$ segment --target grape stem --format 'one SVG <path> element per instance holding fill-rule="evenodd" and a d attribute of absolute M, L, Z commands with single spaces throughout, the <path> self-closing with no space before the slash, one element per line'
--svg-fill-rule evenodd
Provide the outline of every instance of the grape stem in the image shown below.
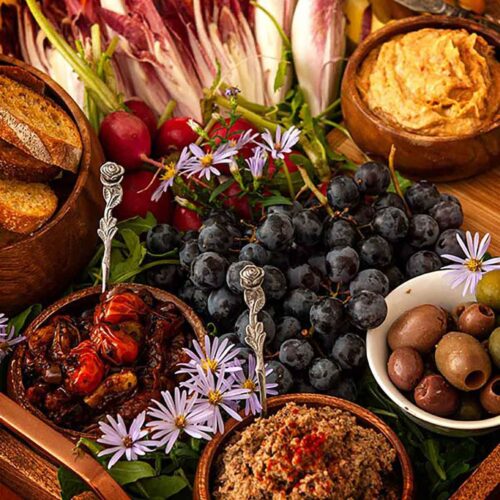
<path fill-rule="evenodd" d="M 392 144 L 388 160 L 390 173 L 392 180 L 393 184 L 397 194 L 400 196 L 404 204 L 407 214 L 411 217 L 411 211 L 406 201 L 397 177 L 395 169 L 395 163 L 396 147 Z"/>

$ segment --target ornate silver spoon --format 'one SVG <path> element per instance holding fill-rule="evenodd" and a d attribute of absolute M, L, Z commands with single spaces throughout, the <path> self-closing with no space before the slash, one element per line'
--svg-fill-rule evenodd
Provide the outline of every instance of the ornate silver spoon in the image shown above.
<path fill-rule="evenodd" d="M 117 231 L 117 219 L 112 216 L 112 210 L 119 205 L 123 197 L 123 192 L 121 184 L 125 171 L 123 167 L 113 162 L 107 162 L 102 165 L 100 170 L 101 174 L 100 178 L 103 186 L 103 194 L 106 204 L 103 216 L 100 221 L 99 228 L 97 232 L 104 244 L 104 252 L 101 265 L 102 273 L 102 293 L 106 291 L 109 278 L 112 245 L 112 241 Z"/>
<path fill-rule="evenodd" d="M 244 299 L 249 309 L 249 323 L 246 328 L 245 342 L 254 350 L 256 357 L 256 371 L 259 383 L 259 392 L 262 409 L 262 414 L 265 418 L 267 412 L 266 377 L 264 359 L 264 346 L 266 335 L 263 322 L 258 320 L 258 314 L 264 306 L 266 301 L 265 294 L 262 288 L 264 276 L 264 270 L 250 263 L 242 269 L 240 273 L 240 283 L 244 291 Z"/>

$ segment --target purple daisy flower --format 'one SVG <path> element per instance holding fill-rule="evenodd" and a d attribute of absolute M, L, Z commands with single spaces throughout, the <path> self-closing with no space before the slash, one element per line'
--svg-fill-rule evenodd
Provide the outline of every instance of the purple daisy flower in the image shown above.
<path fill-rule="evenodd" d="M 269 130 L 267 130 L 261 134 L 261 137 L 264 142 L 261 146 L 270 153 L 273 159 L 284 159 L 284 154 L 291 152 L 294 145 L 298 142 L 301 132 L 297 127 L 293 126 L 282 134 L 281 128 L 278 124 L 274 138 Z"/>
<path fill-rule="evenodd" d="M 191 390 L 199 396 L 196 406 L 197 409 L 209 411 L 209 416 L 206 423 L 212 428 L 214 433 L 224 431 L 224 423 L 221 409 L 237 420 L 242 420 L 239 414 L 233 409 L 233 404 L 247 399 L 250 395 L 250 390 L 243 388 L 233 388 L 229 380 L 224 378 L 224 366 L 220 367 L 222 373 L 219 377 L 215 377 L 212 371 L 205 372 L 199 365 L 197 376 L 193 378 L 190 384 Z"/>
<path fill-rule="evenodd" d="M 152 195 L 152 201 L 157 202 L 161 197 L 174 184 L 176 174 L 188 165 L 192 159 L 188 148 L 184 147 L 177 162 L 170 162 L 164 165 L 164 168 L 160 175 L 161 183 Z"/>
<path fill-rule="evenodd" d="M 252 130 L 247 130 L 236 139 L 231 139 L 227 142 L 238 150 L 250 144 L 255 142 L 255 139 L 260 135 Z"/>
<path fill-rule="evenodd" d="M 107 417 L 108 423 L 101 421 L 99 426 L 102 436 L 96 441 L 110 447 L 99 452 L 98 456 L 113 455 L 108 463 L 108 469 L 112 468 L 120 458 L 124 456 L 129 461 L 135 461 L 141 456 L 152 451 L 156 443 L 143 438 L 149 434 L 149 430 L 143 428 L 146 415 L 146 411 L 142 411 L 132 422 L 129 430 L 120 414 L 116 420 L 108 414 Z"/>
<path fill-rule="evenodd" d="M 150 407 L 148 410 L 148 416 L 152 417 L 152 420 L 145 425 L 151 429 L 151 439 L 155 441 L 158 448 L 165 446 L 165 453 L 168 454 L 171 450 L 181 434 L 185 433 L 193 438 L 200 439 L 210 440 L 211 427 L 204 425 L 212 413 L 208 410 L 202 410 L 194 408 L 199 399 L 196 393 L 188 399 L 188 391 L 180 390 L 177 386 L 174 391 L 174 397 L 167 391 L 162 391 L 163 403 L 153 400 L 157 407 Z"/>
<path fill-rule="evenodd" d="M 217 165 L 226 164 L 232 164 L 234 156 L 238 153 L 237 148 L 227 143 L 222 144 L 214 150 L 208 152 L 204 151 L 201 147 L 193 143 L 189 147 L 190 150 L 193 156 L 189 162 L 179 168 L 179 170 L 187 174 L 188 178 L 196 174 L 200 179 L 204 177 L 208 181 L 210 181 L 211 175 L 219 176 L 220 172 L 216 167 Z"/>
<path fill-rule="evenodd" d="M 484 235 L 480 242 L 480 234 L 476 232 L 473 239 L 471 232 L 467 231 L 466 236 L 466 244 L 457 233 L 457 240 L 466 257 L 462 258 L 453 255 L 447 254 L 441 256 L 455 263 L 442 267 L 446 270 L 449 270 L 449 274 L 452 279 L 451 287 L 456 288 L 464 282 L 463 297 L 469 292 L 473 294 L 483 274 L 493 270 L 500 269 L 500 258 L 494 258 L 486 260 L 484 258 L 491 241 L 491 237 L 488 233 Z"/>
<path fill-rule="evenodd" d="M 2 313 L 0 313 L 0 364 L 8 353 L 12 347 L 20 343 L 27 338 L 23 336 L 16 336 L 15 328 L 13 326 L 9 329 L 8 325 L 9 319 Z"/>
<path fill-rule="evenodd" d="M 256 360 L 255 356 L 251 355 L 248 357 L 247 370 L 243 369 L 242 370 L 231 374 L 234 386 L 250 390 L 250 394 L 249 398 L 245 400 L 245 415 L 253 414 L 254 415 L 262 411 L 262 406 L 260 401 L 258 392 L 259 382 L 256 370 Z M 270 396 L 279 394 L 276 389 L 278 387 L 277 383 L 266 383 L 266 394 Z M 266 366 L 266 377 L 274 371 Z M 234 362 L 241 366 L 239 359 Z"/>
<path fill-rule="evenodd" d="M 191 358 L 189 362 L 180 364 L 181 369 L 176 372 L 177 374 L 185 373 L 197 375 L 199 366 L 203 371 L 213 373 L 220 375 L 223 364 L 226 368 L 226 372 L 234 372 L 242 369 L 235 366 L 229 366 L 239 353 L 239 349 L 234 346 L 228 339 L 224 339 L 221 343 L 219 338 L 206 335 L 204 339 L 205 344 L 204 349 L 197 340 L 193 340 L 193 345 L 194 351 L 184 348 L 184 352 Z M 189 384 L 186 381 L 185 385 Z"/>
<path fill-rule="evenodd" d="M 260 179 L 262 176 L 263 170 L 267 160 L 267 156 L 264 151 L 262 147 L 257 148 L 253 149 L 253 156 L 245 160 L 252 175 L 256 179 Z"/>

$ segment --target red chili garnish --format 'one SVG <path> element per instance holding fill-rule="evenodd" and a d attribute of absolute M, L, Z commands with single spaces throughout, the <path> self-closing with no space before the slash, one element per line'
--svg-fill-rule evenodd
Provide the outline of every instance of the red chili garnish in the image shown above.
<path fill-rule="evenodd" d="M 133 363 L 137 359 L 139 352 L 139 344 L 127 333 L 116 326 L 112 326 L 101 322 L 93 327 L 90 334 L 90 338 L 103 358 L 116 365 L 125 365 Z"/>
<path fill-rule="evenodd" d="M 114 324 L 117 324 L 124 321 L 139 321 L 140 317 L 147 313 L 149 309 L 146 303 L 136 294 L 132 292 L 123 292 L 112 296 L 101 305 L 98 305 L 95 310 L 94 321 L 97 324 L 103 322 Z"/>
<path fill-rule="evenodd" d="M 84 396 L 93 392 L 98 386 L 104 377 L 105 371 L 105 367 L 97 352 L 95 346 L 89 339 L 82 342 L 71 350 L 65 362 L 66 375 L 65 384 L 68 391 L 74 394 Z"/>

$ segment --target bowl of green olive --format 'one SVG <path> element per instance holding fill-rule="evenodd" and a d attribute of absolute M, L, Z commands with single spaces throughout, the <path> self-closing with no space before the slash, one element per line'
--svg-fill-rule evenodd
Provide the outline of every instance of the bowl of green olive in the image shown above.
<path fill-rule="evenodd" d="M 372 372 L 378 384 L 388 397 L 410 418 L 423 427 L 439 433 L 456 436 L 484 434 L 500 428 L 500 330 L 499 326 L 500 307 L 500 295 L 494 291 L 497 277 L 500 287 L 500 276 L 484 276 L 477 289 L 477 297 L 470 293 L 463 296 L 462 287 L 452 289 L 446 271 L 438 271 L 411 279 L 397 288 L 386 297 L 388 311 L 385 323 L 367 333 L 367 357 Z"/>

